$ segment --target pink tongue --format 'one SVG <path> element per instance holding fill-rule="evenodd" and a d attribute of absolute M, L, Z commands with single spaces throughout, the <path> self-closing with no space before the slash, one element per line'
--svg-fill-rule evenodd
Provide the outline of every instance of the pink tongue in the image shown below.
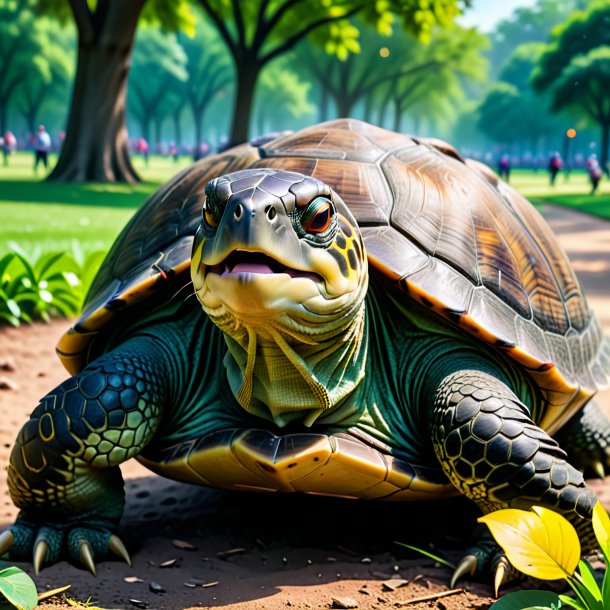
<path fill-rule="evenodd" d="M 230 272 L 235 273 L 249 273 L 270 274 L 274 273 L 269 266 L 264 264 L 250 263 L 237 263 Z"/>

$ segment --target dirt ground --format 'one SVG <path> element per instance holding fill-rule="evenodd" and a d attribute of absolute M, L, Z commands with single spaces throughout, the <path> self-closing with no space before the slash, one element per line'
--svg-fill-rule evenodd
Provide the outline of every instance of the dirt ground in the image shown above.
<path fill-rule="evenodd" d="M 97 578 L 65 562 L 45 569 L 34 579 L 40 591 L 72 583 L 69 597 L 105 608 L 230 608 L 234 610 L 351 607 L 368 610 L 399 607 L 456 610 L 488 608 L 492 601 L 490 584 L 459 582 L 462 591 L 448 596 L 409 604 L 409 600 L 448 591 L 449 570 L 397 546 L 396 540 L 425 547 L 431 542 L 454 561 L 461 557 L 477 513 L 464 499 L 413 505 L 396 505 L 311 497 L 225 493 L 172 482 L 155 476 L 133 460 L 123 468 L 127 492 L 127 506 L 121 533 L 133 557 L 133 568 L 115 561 L 99 563 Z M 40 397 L 64 379 L 66 375 L 54 353 L 54 345 L 68 324 L 62 320 L 18 329 L 0 329 L 0 362 L 8 360 L 8 369 L 0 372 L 0 465 L 1 529 L 14 519 L 16 512 L 8 497 L 4 467 L 17 431 Z M 607 333 L 610 334 L 610 223 L 549 206 L 544 213 L 566 249 L 589 298 Z M 610 479 L 590 482 L 606 506 L 610 509 Z M 610 414 L 610 392 L 601 393 L 599 401 Z M 69 607 L 65 601 L 51 607 Z M 32 574 L 30 564 L 21 565 Z"/>

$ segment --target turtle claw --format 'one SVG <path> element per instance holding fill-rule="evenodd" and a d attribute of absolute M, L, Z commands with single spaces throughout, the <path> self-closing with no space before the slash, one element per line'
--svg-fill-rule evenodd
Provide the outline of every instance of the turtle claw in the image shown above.
<path fill-rule="evenodd" d="M 494 576 L 494 594 L 495 598 L 498 598 L 498 594 L 501 586 L 506 583 L 509 579 L 509 573 L 510 571 L 507 566 L 505 558 L 499 562 L 496 568 Z"/>
<path fill-rule="evenodd" d="M 110 538 L 108 542 L 108 548 L 116 555 L 124 560 L 131 568 L 132 562 L 128 552 L 125 546 L 119 537 L 113 534 Z"/>
<path fill-rule="evenodd" d="M 14 537 L 13 533 L 9 530 L 7 530 L 0 535 L 0 556 L 8 552 L 13 545 L 14 541 Z"/>
<path fill-rule="evenodd" d="M 593 470 L 597 475 L 600 479 L 604 479 L 606 476 L 605 468 L 603 463 L 599 460 L 596 460 L 592 461 L 591 466 Z"/>
<path fill-rule="evenodd" d="M 47 542 L 43 540 L 39 540 L 34 549 L 33 558 L 32 562 L 34 571 L 36 575 L 38 575 L 47 557 L 48 553 L 48 546 Z"/>
<path fill-rule="evenodd" d="M 89 571 L 96 577 L 96 568 L 95 563 L 93 558 L 93 554 L 91 546 L 89 542 L 85 540 L 81 540 L 80 543 L 79 552 L 80 560 Z"/>
<path fill-rule="evenodd" d="M 468 573 L 471 577 L 474 575 L 477 568 L 478 562 L 477 558 L 473 555 L 465 555 L 456 567 L 453 573 L 449 583 L 450 588 L 454 588 L 456 582 L 463 576 Z"/>

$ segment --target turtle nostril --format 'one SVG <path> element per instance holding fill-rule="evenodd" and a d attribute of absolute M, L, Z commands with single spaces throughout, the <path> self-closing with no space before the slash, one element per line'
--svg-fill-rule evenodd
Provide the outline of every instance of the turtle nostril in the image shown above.
<path fill-rule="evenodd" d="M 271 206 L 267 206 L 269 207 L 266 210 L 267 216 L 270 221 L 274 219 L 276 217 L 277 213 L 275 207 Z"/>
<path fill-rule="evenodd" d="M 243 212 L 243 208 L 241 204 L 238 203 L 235 207 L 234 212 L 234 217 L 237 221 L 238 220 L 241 218 Z"/>

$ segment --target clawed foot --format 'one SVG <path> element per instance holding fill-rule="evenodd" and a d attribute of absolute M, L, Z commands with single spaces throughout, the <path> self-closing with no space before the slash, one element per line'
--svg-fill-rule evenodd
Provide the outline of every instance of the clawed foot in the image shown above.
<path fill-rule="evenodd" d="M 513 580 L 517 577 L 517 573 L 508 560 L 493 540 L 482 538 L 476 545 L 468 549 L 467 553 L 457 565 L 450 579 L 450 587 L 454 588 L 457 581 L 461 578 L 466 575 L 473 577 L 484 578 L 489 574 L 493 574 L 493 584 L 495 597 L 497 597 L 501 586 Z"/>
<path fill-rule="evenodd" d="M 24 522 L 18 522 L 0 535 L 0 555 L 9 552 L 10 559 L 19 560 L 32 560 L 34 570 L 37 575 L 43 566 L 55 563 L 61 559 L 65 554 L 77 564 L 81 564 L 89 570 L 92 574 L 96 576 L 96 567 L 95 560 L 105 558 L 109 551 L 125 561 L 131 566 L 131 560 L 127 550 L 120 538 L 103 525 L 92 527 L 75 526 L 70 528 L 65 526 L 61 527 L 39 526 Z"/>

